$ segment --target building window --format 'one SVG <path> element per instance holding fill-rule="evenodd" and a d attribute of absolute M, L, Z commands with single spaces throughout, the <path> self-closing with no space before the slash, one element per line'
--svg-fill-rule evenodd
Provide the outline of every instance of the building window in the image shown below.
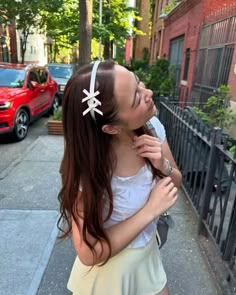
<path fill-rule="evenodd" d="M 187 80 L 189 68 L 190 56 L 190 48 L 187 48 L 186 53 L 185 62 L 185 66 L 184 71 L 183 80 Z"/>

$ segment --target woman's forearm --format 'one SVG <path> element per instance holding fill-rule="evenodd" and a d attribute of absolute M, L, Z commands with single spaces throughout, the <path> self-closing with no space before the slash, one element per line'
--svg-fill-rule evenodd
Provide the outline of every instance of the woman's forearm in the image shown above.
<path fill-rule="evenodd" d="M 131 241 L 133 241 L 136 237 L 155 217 L 150 213 L 146 211 L 148 210 L 144 207 L 135 214 L 129 218 L 121 222 L 106 229 L 107 234 L 111 244 L 111 257 L 117 254 L 127 247 Z M 99 264 L 107 259 L 109 252 L 108 244 L 104 241 L 97 241 L 94 239 L 93 243 L 97 258 L 93 261 L 94 257 L 91 251 L 85 243 L 85 242 L 81 240 L 80 234 L 75 222 L 72 227 L 73 229 L 73 236 L 74 240 L 75 248 L 80 259 L 83 264 L 90 266 L 94 264 Z"/>
<path fill-rule="evenodd" d="M 170 177 L 177 188 L 180 188 L 182 181 L 182 175 L 180 171 L 179 172 L 178 168 L 172 167 L 172 171 L 171 174 L 167 175 Z"/>

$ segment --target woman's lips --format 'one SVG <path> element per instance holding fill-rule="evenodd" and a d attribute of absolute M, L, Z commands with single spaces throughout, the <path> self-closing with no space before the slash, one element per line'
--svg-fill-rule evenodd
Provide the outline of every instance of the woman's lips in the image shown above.
<path fill-rule="evenodd" d="M 152 99 L 150 105 L 149 110 L 151 110 L 154 106 L 154 101 Z"/>

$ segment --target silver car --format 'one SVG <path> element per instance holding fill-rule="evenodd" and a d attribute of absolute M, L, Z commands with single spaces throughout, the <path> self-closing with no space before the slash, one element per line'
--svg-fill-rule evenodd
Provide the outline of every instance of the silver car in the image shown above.
<path fill-rule="evenodd" d="M 64 90 L 67 83 L 67 82 L 72 75 L 74 71 L 75 68 L 73 64 L 66 64 L 54 63 L 50 63 L 44 66 L 47 67 L 50 73 L 53 78 L 58 84 L 58 92 L 60 99 L 61 100 L 63 96 Z"/>

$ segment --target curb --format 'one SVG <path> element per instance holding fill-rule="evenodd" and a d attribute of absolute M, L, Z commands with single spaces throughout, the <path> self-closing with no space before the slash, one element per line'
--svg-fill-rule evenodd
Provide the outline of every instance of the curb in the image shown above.
<path fill-rule="evenodd" d="M 57 237 L 59 232 L 59 230 L 57 227 L 57 221 L 59 217 L 59 213 L 56 220 L 56 221 L 53 226 L 53 228 L 50 236 L 47 242 L 47 244 L 42 255 L 40 259 L 40 263 L 39 263 L 35 272 L 32 280 L 26 295 L 38 294 L 37 293 L 37 292 L 43 277 L 51 256 L 55 243 Z"/>
<path fill-rule="evenodd" d="M 0 180 L 2 180 L 11 173 L 12 170 L 21 163 L 27 153 L 33 149 L 38 143 L 40 140 L 40 136 L 34 140 L 25 150 L 22 154 L 21 156 L 20 156 L 16 159 L 6 168 L 0 173 Z"/>

